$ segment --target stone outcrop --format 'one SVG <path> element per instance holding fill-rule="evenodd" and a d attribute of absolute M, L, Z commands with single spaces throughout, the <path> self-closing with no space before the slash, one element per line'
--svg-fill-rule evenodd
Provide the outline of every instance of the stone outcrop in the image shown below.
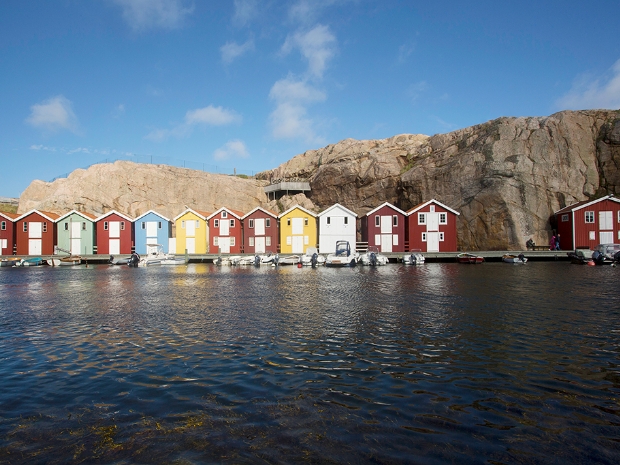
<path fill-rule="evenodd" d="M 431 136 L 404 134 L 381 140 L 346 140 L 298 155 L 275 169 L 260 173 L 255 180 L 158 165 L 147 165 L 124 162 L 96 165 L 86 170 L 76 170 L 67 178 L 48 183 L 35 180 L 21 196 L 19 213 L 35 208 L 60 213 L 75 209 L 101 214 L 113 209 L 134 217 L 152 208 L 172 219 L 187 206 L 208 211 L 224 206 L 247 212 L 258 205 L 279 213 L 296 204 L 317 212 L 338 202 L 362 216 L 386 201 L 404 210 L 433 198 L 460 212 L 458 228 L 460 248 L 464 250 L 523 249 L 529 237 L 539 244 L 546 244 L 553 227 L 553 212 L 575 202 L 610 194 L 620 194 L 620 110 L 563 111 L 548 117 L 502 118 L 449 133 Z M 312 192 L 269 201 L 262 189 L 271 179 L 308 178 Z"/>
<path fill-rule="evenodd" d="M 20 197 L 19 213 L 23 213 L 35 208 L 60 214 L 74 209 L 99 215 L 114 209 L 131 217 L 136 217 L 152 209 L 171 219 L 184 211 L 188 207 L 204 211 L 213 211 L 223 206 L 240 211 L 249 211 L 257 206 L 267 206 L 268 200 L 263 189 L 265 182 L 242 178 L 162 165 L 139 164 L 125 161 L 118 161 L 114 163 L 94 165 L 85 170 L 81 169 L 75 170 L 66 178 L 58 179 L 50 183 L 37 180 L 32 182 Z"/>

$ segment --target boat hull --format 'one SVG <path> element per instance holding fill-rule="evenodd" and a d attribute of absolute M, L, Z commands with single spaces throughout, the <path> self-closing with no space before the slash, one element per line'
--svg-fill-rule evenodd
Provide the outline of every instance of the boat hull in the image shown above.
<path fill-rule="evenodd" d="M 484 258 L 482 256 L 478 256 L 471 254 L 461 254 L 457 255 L 457 262 L 463 264 L 481 264 L 484 262 Z"/>

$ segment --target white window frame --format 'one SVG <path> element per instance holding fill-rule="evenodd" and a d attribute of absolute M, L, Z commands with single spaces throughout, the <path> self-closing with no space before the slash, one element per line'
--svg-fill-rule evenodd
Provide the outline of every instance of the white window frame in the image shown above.
<path fill-rule="evenodd" d="M 146 228 L 146 222 L 142 221 L 141 224 L 141 229 L 145 230 Z"/>
<path fill-rule="evenodd" d="M 163 226 L 161 221 L 159 221 L 158 224 L 158 229 L 162 229 L 162 225 Z"/>
<path fill-rule="evenodd" d="M 120 224 L 120 230 L 125 230 L 125 221 L 121 221 Z"/>
<path fill-rule="evenodd" d="M 292 236 L 287 236 L 286 239 L 286 245 L 292 245 Z"/>
<path fill-rule="evenodd" d="M 418 225 L 426 225 L 426 213 L 418 213 Z"/>
<path fill-rule="evenodd" d="M 42 232 L 45 233 L 47 232 L 47 222 L 43 222 L 42 227 Z"/>
<path fill-rule="evenodd" d="M 219 219 L 214 219 L 213 223 L 213 227 L 215 228 L 219 228 Z"/>
<path fill-rule="evenodd" d="M 185 222 L 183 219 L 181 222 L 181 228 L 184 229 L 185 229 Z"/>
<path fill-rule="evenodd" d="M 304 226 L 308 226 L 309 224 L 309 219 L 306 217 L 304 217 Z"/>
<path fill-rule="evenodd" d="M 271 246 L 271 236 L 266 236 L 265 239 L 265 245 L 267 246 Z"/>
<path fill-rule="evenodd" d="M 380 227 L 380 217 L 379 215 L 375 215 L 375 227 Z"/>
<path fill-rule="evenodd" d="M 431 213 L 435 212 L 435 205 L 431 205 L 430 208 L 430 212 L 433 212 Z"/>
<path fill-rule="evenodd" d="M 585 223 L 592 224 L 595 222 L 595 212 L 593 211 L 585 211 L 584 215 L 585 221 Z"/>
<path fill-rule="evenodd" d="M 200 226 L 200 221 L 198 220 L 196 220 L 196 224 L 195 226 L 197 230 Z"/>
<path fill-rule="evenodd" d="M 213 239 L 213 244 L 215 247 L 219 246 L 219 238 L 218 236 L 214 236 Z"/>
<path fill-rule="evenodd" d="M 287 218 L 287 226 L 291 226 L 291 218 Z"/>
<path fill-rule="evenodd" d="M 67 231 L 69 230 L 69 224 L 70 223 L 66 222 L 64 224 L 64 230 Z"/>
<path fill-rule="evenodd" d="M 82 222 L 82 230 L 86 231 L 85 230 L 87 229 L 86 222 Z"/>
<path fill-rule="evenodd" d="M 230 227 L 233 228 L 235 227 L 235 221 L 234 219 L 230 219 Z"/>
<path fill-rule="evenodd" d="M 439 232 L 439 242 L 443 242 L 444 240 L 444 232 Z"/>
<path fill-rule="evenodd" d="M 270 218 L 266 218 L 265 221 L 265 227 L 268 227 L 266 228 L 270 227 L 271 223 L 270 222 Z"/>
<path fill-rule="evenodd" d="M 254 219 L 249 219 L 248 223 L 248 227 L 250 228 L 254 228 Z M 252 243 L 251 245 L 253 245 Z"/>
<path fill-rule="evenodd" d="M 398 215 L 393 215 L 393 221 L 392 226 L 394 227 L 398 227 Z"/>
<path fill-rule="evenodd" d="M 254 237 L 249 237 L 249 244 L 247 244 L 251 247 L 254 247 Z"/>
<path fill-rule="evenodd" d="M 445 212 L 439 212 L 439 224 L 442 225 L 446 225 L 448 224 L 448 220 L 447 213 Z"/>
<path fill-rule="evenodd" d="M 6 221 L 2 221 L 0 224 L 0 230 L 6 230 Z"/>
<path fill-rule="evenodd" d="M 326 217 L 326 224 L 329 225 L 331 224 L 331 217 Z"/>
<path fill-rule="evenodd" d="M 589 231 L 589 240 L 596 240 L 596 235 L 595 231 Z"/>
<path fill-rule="evenodd" d="M 221 217 L 222 219 L 226 219 L 227 217 L 227 211 L 222 211 L 221 213 Z"/>
<path fill-rule="evenodd" d="M 427 240 L 427 234 L 426 232 L 422 232 L 422 242 L 426 242 Z"/>
<path fill-rule="evenodd" d="M 347 225 L 348 225 L 348 218 L 346 215 L 344 218 L 344 224 Z"/>
<path fill-rule="evenodd" d="M 230 246 L 232 247 L 236 245 L 236 240 L 235 236 L 230 236 Z"/>
<path fill-rule="evenodd" d="M 108 230 L 109 229 L 109 225 L 107 221 L 104 221 L 104 230 Z"/>

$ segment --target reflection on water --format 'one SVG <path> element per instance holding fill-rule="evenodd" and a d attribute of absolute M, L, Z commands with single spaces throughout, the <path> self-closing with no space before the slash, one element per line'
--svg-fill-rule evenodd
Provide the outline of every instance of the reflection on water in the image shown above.
<path fill-rule="evenodd" d="M 152 462 L 362 462 L 617 463 L 620 456 L 619 298 L 617 294 L 619 268 L 574 266 L 564 263 L 530 263 L 523 267 L 490 262 L 480 267 L 449 264 L 341 269 L 219 267 L 203 264 L 143 269 L 104 266 L 0 270 L 0 461 L 5 463 Z"/>

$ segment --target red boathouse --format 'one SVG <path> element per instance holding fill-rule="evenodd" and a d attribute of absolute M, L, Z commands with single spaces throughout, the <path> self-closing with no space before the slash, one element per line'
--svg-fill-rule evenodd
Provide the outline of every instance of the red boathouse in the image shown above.
<path fill-rule="evenodd" d="M 20 216 L 17 214 L 6 212 L 0 212 L 0 255 L 13 255 L 15 244 L 15 219 Z"/>
<path fill-rule="evenodd" d="M 114 210 L 113 210 L 95 219 L 96 227 L 97 254 L 105 255 L 131 254 L 134 240 L 134 224 L 132 219 Z"/>
<path fill-rule="evenodd" d="M 453 252 L 457 251 L 457 220 L 459 213 L 434 199 L 418 205 L 407 211 L 407 234 L 409 250 L 419 250 L 422 252 Z"/>
<path fill-rule="evenodd" d="M 16 251 L 16 255 L 31 255 L 35 256 L 46 255 L 53 255 L 56 243 L 56 225 L 55 221 L 59 218 L 59 215 L 49 212 L 35 210 L 31 210 L 15 219 Z"/>

